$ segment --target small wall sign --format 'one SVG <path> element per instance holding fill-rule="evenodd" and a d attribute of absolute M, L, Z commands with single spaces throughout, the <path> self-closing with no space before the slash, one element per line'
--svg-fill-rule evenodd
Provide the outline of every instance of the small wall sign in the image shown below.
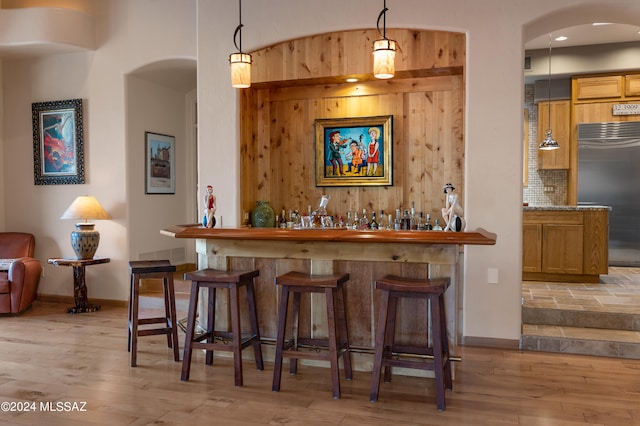
<path fill-rule="evenodd" d="M 614 104 L 612 112 L 614 116 L 617 115 L 640 115 L 640 104 Z"/>

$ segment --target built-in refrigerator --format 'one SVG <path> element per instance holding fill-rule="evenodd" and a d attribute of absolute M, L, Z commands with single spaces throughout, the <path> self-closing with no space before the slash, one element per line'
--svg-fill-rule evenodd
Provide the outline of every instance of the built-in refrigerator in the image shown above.
<path fill-rule="evenodd" d="M 640 121 L 632 122 L 598 123 L 583 123 L 578 125 L 578 205 L 591 205 L 610 206 L 609 219 L 609 266 L 640 266 Z"/>

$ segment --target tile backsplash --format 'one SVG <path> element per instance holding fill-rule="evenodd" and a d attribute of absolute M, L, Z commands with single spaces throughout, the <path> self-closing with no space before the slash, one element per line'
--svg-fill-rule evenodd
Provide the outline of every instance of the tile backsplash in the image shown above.
<path fill-rule="evenodd" d="M 529 119 L 528 128 L 529 132 L 528 157 L 528 184 L 523 187 L 523 202 L 527 203 L 531 206 L 547 206 L 566 205 L 567 201 L 567 170 L 538 170 L 537 165 L 538 148 L 537 123 L 537 106 L 534 102 L 534 84 L 529 85 L 525 85 L 525 101 L 524 108 L 527 108 L 529 112 Z"/>

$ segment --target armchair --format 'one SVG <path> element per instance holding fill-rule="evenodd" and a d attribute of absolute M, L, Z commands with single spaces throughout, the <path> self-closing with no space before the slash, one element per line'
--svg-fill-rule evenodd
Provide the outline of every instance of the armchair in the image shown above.
<path fill-rule="evenodd" d="M 37 295 L 37 290 L 42 271 L 42 266 L 39 260 L 34 258 L 35 238 L 32 234 L 17 232 L 0 232 L 0 314 L 19 315 L 29 308 Z"/>

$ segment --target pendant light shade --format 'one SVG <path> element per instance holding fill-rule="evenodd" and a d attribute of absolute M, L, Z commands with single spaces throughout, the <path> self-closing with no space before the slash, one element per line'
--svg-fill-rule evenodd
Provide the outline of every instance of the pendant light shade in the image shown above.
<path fill-rule="evenodd" d="M 251 84 L 251 70 L 252 58 L 250 54 L 242 52 L 242 12 L 241 0 L 239 0 L 239 24 L 235 29 L 233 38 L 234 44 L 238 52 L 230 54 L 229 60 L 231 71 L 231 78 L 232 86 L 236 88 L 248 88 Z"/>
<path fill-rule="evenodd" d="M 548 127 L 546 132 L 546 136 L 537 149 L 546 151 L 555 150 L 561 148 L 557 141 L 553 139 L 552 135 L 551 124 L 551 34 L 549 34 L 549 61 L 548 84 Z"/>
<path fill-rule="evenodd" d="M 386 36 L 386 13 L 388 9 L 384 0 L 383 10 L 380 13 L 377 20 L 377 25 L 378 33 L 384 38 L 374 41 L 373 48 L 374 61 L 373 68 L 374 77 L 380 79 L 388 79 L 393 77 L 395 73 L 395 54 L 397 47 L 396 41 L 388 39 Z M 383 30 L 380 32 L 380 20 L 383 19 Z"/>
<path fill-rule="evenodd" d="M 231 70 L 231 78 L 232 86 L 236 88 L 248 88 L 251 84 L 251 67 L 252 59 L 250 54 L 249 54 L 239 52 L 230 54 L 229 59 Z"/>

